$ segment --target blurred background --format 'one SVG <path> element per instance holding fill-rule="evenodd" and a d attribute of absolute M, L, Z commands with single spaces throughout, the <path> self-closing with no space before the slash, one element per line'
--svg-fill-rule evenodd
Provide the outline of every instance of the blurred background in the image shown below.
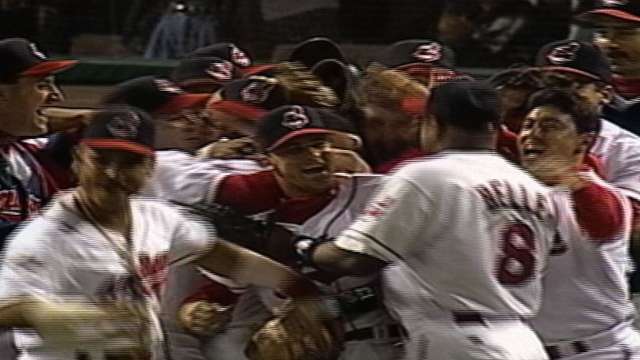
<path fill-rule="evenodd" d="M 118 58 L 175 59 L 200 46 L 219 41 L 233 41 L 250 52 L 258 61 L 265 62 L 276 59 L 287 50 L 288 46 L 311 36 L 322 35 L 327 36 L 346 46 L 346 52 L 357 60 L 363 58 L 377 46 L 408 38 L 433 38 L 441 40 L 456 50 L 459 65 L 465 67 L 503 67 L 515 62 L 527 62 L 540 45 L 555 39 L 585 37 L 590 35 L 572 25 L 570 21 L 572 14 L 591 4 L 589 0 L 303 0 L 187 0 L 181 1 L 141 0 L 0 0 L 0 33 L 2 37 L 21 36 L 33 39 L 51 54 L 68 56 L 111 59 Z"/>
<path fill-rule="evenodd" d="M 80 59 L 80 64 L 56 77 L 67 94 L 65 104 L 72 106 L 91 106 L 114 84 L 139 76 L 149 75 L 166 76 L 183 55 L 199 47 L 217 42 L 233 42 L 249 53 L 258 64 L 286 59 L 296 43 L 313 36 L 327 36 L 337 41 L 351 63 L 365 67 L 383 47 L 397 41 L 410 38 L 438 39 L 455 50 L 458 69 L 480 79 L 512 64 L 530 62 L 539 47 L 549 41 L 567 38 L 589 39 L 591 35 L 587 29 L 581 29 L 571 22 L 572 15 L 592 5 L 593 0 L 186 0 L 0 0 L 0 38 L 19 36 L 33 40 L 52 57 Z"/>

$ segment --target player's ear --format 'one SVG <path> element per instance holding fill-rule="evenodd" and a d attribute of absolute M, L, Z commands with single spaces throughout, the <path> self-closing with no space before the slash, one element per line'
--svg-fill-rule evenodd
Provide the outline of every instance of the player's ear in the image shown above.
<path fill-rule="evenodd" d="M 613 86 L 609 85 L 602 85 L 604 86 L 600 86 L 598 90 L 602 97 L 600 103 L 601 101 L 601 105 L 609 104 L 612 100 L 614 96 L 614 91 Z"/>

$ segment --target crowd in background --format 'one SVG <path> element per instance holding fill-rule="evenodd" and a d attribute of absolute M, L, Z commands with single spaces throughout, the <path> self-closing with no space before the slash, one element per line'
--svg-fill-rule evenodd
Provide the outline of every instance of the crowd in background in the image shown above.
<path fill-rule="evenodd" d="M 241 43 L 259 59 L 268 60 L 272 58 L 274 48 L 282 44 L 294 44 L 308 37 L 321 35 L 328 36 L 340 43 L 383 44 L 414 37 L 438 39 L 458 51 L 462 66 L 477 67 L 507 66 L 513 62 L 531 60 L 530 54 L 538 47 L 554 39 L 583 36 L 572 23 L 572 15 L 591 5 L 591 1 L 577 0 L 554 1 L 542 0 L 419 1 L 415 0 L 389 1 L 374 0 L 356 1 L 293 1 L 287 0 L 265 1 L 149 1 L 145 0 L 127 1 L 113 0 L 76 3 L 57 1 L 5 1 L 0 10 L 0 16 L 7 20 L 1 22 L 0 33 L 5 37 L 21 35 L 37 40 L 55 53 L 66 54 L 72 50 L 74 37 L 85 34 L 115 35 L 129 56 L 145 56 L 149 58 L 179 58 L 209 41 L 233 41 Z"/>

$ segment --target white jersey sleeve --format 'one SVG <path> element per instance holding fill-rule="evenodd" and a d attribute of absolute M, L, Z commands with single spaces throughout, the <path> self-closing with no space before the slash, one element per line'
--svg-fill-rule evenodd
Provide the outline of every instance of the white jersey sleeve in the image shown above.
<path fill-rule="evenodd" d="M 181 151 L 156 151 L 156 167 L 147 187 L 142 191 L 143 195 L 188 204 L 212 201 L 215 197 L 218 186 L 222 179 L 231 174 L 256 172 L 264 169 L 255 162 L 247 160 L 202 160 Z"/>
<path fill-rule="evenodd" d="M 594 239 L 580 226 L 575 213 L 575 205 L 569 192 L 565 190 L 557 190 L 553 192 L 553 199 L 559 221 L 558 234 L 564 246 L 552 250 L 543 281 L 543 299 L 541 308 L 536 317 L 532 319 L 532 325 L 544 342 L 555 342 L 589 337 L 628 321 L 634 316 L 633 306 L 629 298 L 629 292 L 626 278 L 629 271 L 628 251 L 632 212 L 629 201 L 614 188 L 590 173 L 589 176 L 599 185 L 607 188 L 618 198 L 624 221 L 619 232 L 606 239 Z"/>
<path fill-rule="evenodd" d="M 430 201 L 429 196 L 411 181 L 396 173 L 390 177 L 357 220 L 335 240 L 335 244 L 342 249 L 367 254 L 388 262 L 402 260 L 410 249 L 420 233 L 428 216 L 429 205 Z"/>
<path fill-rule="evenodd" d="M 2 267 L 0 271 L 0 303 L 21 296 L 40 296 L 49 298 L 51 294 L 59 292 L 60 277 L 64 262 L 51 240 L 51 234 L 45 233 L 48 228 L 45 218 L 37 217 L 18 232 L 19 236 L 12 237 L 1 261 Z"/>
<path fill-rule="evenodd" d="M 599 158 L 602 162 L 604 173 L 603 175 L 606 181 L 620 189 L 624 195 L 640 201 L 640 137 L 623 129 L 608 121 L 603 120 L 601 131 L 592 148 L 591 152 Z"/>
<path fill-rule="evenodd" d="M 191 261 L 209 251 L 213 246 L 217 237 L 215 229 L 204 221 L 192 216 L 185 215 L 175 210 L 175 212 L 170 220 L 175 223 L 171 246 L 169 253 L 169 264 L 174 265 L 183 264 Z"/>

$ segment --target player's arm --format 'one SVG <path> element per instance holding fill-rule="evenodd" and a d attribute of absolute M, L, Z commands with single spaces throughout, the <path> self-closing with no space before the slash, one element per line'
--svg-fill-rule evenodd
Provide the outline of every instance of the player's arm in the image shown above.
<path fill-rule="evenodd" d="M 333 241 L 320 244 L 305 244 L 300 242 L 296 242 L 296 249 L 303 259 L 308 259 L 309 263 L 323 270 L 344 275 L 366 275 L 378 271 L 390 263 L 403 260 L 410 251 L 427 217 L 427 206 L 429 202 L 426 197 L 411 181 L 407 180 L 396 174 L 390 177 L 357 220 Z"/>
<path fill-rule="evenodd" d="M 332 242 L 321 244 L 313 251 L 311 263 L 321 269 L 332 273 L 336 273 L 342 275 L 368 275 L 377 272 L 386 266 L 387 262 L 369 255 L 345 250 L 338 247 Z"/>
<path fill-rule="evenodd" d="M 247 284 L 274 289 L 288 296 L 295 297 L 313 295 L 318 291 L 315 286 L 292 269 L 256 253 L 233 244 L 218 240 L 210 251 L 196 260 L 198 265 L 213 273 L 223 276 L 241 284 Z"/>
<path fill-rule="evenodd" d="M 574 205 L 574 209 L 577 221 L 580 226 L 589 236 L 589 238 L 599 242 L 605 242 L 615 239 L 615 235 L 620 234 L 624 229 L 624 208 L 623 201 L 627 201 L 622 196 L 617 194 L 613 191 L 593 181 L 586 181 L 582 186 L 571 193 Z"/>
<path fill-rule="evenodd" d="M 19 297 L 11 300 L 7 300 L 0 302 L 0 327 L 30 327 L 31 325 L 29 320 L 27 320 L 26 315 L 32 312 L 34 306 L 37 306 L 39 301 L 37 299 L 24 296 L 25 297 Z"/>

